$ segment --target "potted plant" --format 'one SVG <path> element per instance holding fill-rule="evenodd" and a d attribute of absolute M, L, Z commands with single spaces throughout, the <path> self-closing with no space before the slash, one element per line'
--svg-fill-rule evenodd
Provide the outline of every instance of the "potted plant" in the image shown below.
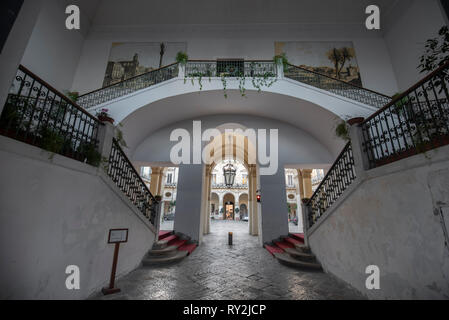
<path fill-rule="evenodd" d="M 274 63 L 277 65 L 282 65 L 285 73 L 287 71 L 288 63 L 289 65 L 288 59 L 285 53 L 282 53 L 282 54 L 274 56 L 273 59 Z"/>
<path fill-rule="evenodd" d="M 110 117 L 110 115 L 108 113 L 109 110 L 107 109 L 101 109 L 101 111 L 96 114 L 97 117 L 100 121 L 104 122 L 108 122 L 112 124 L 114 124 L 114 119 Z"/>
<path fill-rule="evenodd" d="M 348 141 L 350 140 L 349 131 L 348 125 L 346 121 L 343 120 L 339 123 L 338 123 L 335 129 L 335 132 L 336 136 L 346 141 Z"/>
<path fill-rule="evenodd" d="M 176 62 L 182 65 L 186 65 L 188 60 L 188 56 L 187 53 L 181 51 L 177 53 L 176 58 Z"/>

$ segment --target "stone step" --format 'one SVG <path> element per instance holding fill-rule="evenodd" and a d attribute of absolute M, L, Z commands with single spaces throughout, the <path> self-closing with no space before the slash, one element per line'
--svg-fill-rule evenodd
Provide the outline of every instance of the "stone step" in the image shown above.
<path fill-rule="evenodd" d="M 176 254 L 172 256 L 165 256 L 165 255 L 158 257 L 149 257 L 145 258 L 142 262 L 144 266 L 148 266 L 163 265 L 169 264 L 181 261 L 183 259 L 188 255 L 188 251 L 181 251 L 175 250 Z"/>
<path fill-rule="evenodd" d="M 160 250 L 166 248 L 168 245 L 168 241 L 166 240 L 160 240 L 156 242 L 153 245 L 152 250 Z"/>
<path fill-rule="evenodd" d="M 281 264 L 283 264 L 287 266 L 293 267 L 301 269 L 309 270 L 322 271 L 322 268 L 320 264 L 316 263 L 306 262 L 300 261 L 290 256 L 289 254 L 285 253 L 274 253 L 275 256 Z"/>
<path fill-rule="evenodd" d="M 295 245 L 295 248 L 299 251 L 305 253 L 310 254 L 312 253 L 310 247 L 307 246 L 303 244 L 301 245 Z"/>
<path fill-rule="evenodd" d="M 168 246 L 162 249 L 154 249 L 149 251 L 147 255 L 149 257 L 156 257 L 165 255 L 166 256 L 171 256 L 175 255 L 177 250 L 178 250 L 178 246 Z"/>
<path fill-rule="evenodd" d="M 284 251 L 290 255 L 293 258 L 300 261 L 305 262 L 309 262 L 316 263 L 316 256 L 311 253 L 305 253 L 300 251 L 296 249 L 291 248 L 284 249 Z"/>
<path fill-rule="evenodd" d="M 290 237 L 295 239 L 299 241 L 304 243 L 304 234 L 300 233 L 289 233 L 289 235 Z"/>

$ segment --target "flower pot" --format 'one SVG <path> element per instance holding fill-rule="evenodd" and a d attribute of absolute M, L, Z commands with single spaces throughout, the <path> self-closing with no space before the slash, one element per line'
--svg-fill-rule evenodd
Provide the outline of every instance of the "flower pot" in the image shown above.
<path fill-rule="evenodd" d="M 362 123 L 364 120 L 364 118 L 362 117 L 358 117 L 350 119 L 347 122 L 350 126 L 354 126 L 353 125 Z"/>
<path fill-rule="evenodd" d="M 101 115 L 99 115 L 98 118 L 101 122 L 108 122 L 112 124 L 114 124 L 115 119 L 114 121 L 114 119 L 107 116 Z"/>

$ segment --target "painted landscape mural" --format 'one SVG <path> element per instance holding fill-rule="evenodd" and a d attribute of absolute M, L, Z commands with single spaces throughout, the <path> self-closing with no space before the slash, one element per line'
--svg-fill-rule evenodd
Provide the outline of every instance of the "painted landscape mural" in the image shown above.
<path fill-rule="evenodd" d="M 275 55 L 279 55 L 285 53 L 290 63 L 297 66 L 349 82 L 362 87 L 362 81 L 355 51 L 352 42 L 275 42 Z"/>
<path fill-rule="evenodd" d="M 103 87 L 111 85 L 130 78 L 170 64 L 175 62 L 176 54 L 180 51 L 186 52 L 187 44 L 182 42 L 165 42 L 161 43 L 157 42 L 144 43 L 138 42 L 132 43 L 112 43 L 103 85 Z"/>

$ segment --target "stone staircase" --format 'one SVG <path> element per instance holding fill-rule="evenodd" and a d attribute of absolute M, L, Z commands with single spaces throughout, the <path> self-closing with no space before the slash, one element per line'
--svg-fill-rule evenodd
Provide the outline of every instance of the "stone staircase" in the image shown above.
<path fill-rule="evenodd" d="M 290 236 L 282 237 L 264 245 L 268 252 L 274 256 L 279 262 L 285 265 L 306 270 L 310 270 L 321 271 L 322 269 L 321 264 L 317 260 L 314 254 L 312 253 L 310 248 L 304 245 L 304 238 L 303 234 L 288 234 Z"/>
<path fill-rule="evenodd" d="M 196 249 L 197 245 L 195 242 L 191 241 L 189 237 L 181 234 L 175 234 L 171 231 L 160 231 L 158 241 L 154 243 L 152 249 L 147 253 L 146 257 L 142 261 L 144 266 L 152 266 L 169 264 L 178 262 L 180 261 L 189 255 Z"/>

